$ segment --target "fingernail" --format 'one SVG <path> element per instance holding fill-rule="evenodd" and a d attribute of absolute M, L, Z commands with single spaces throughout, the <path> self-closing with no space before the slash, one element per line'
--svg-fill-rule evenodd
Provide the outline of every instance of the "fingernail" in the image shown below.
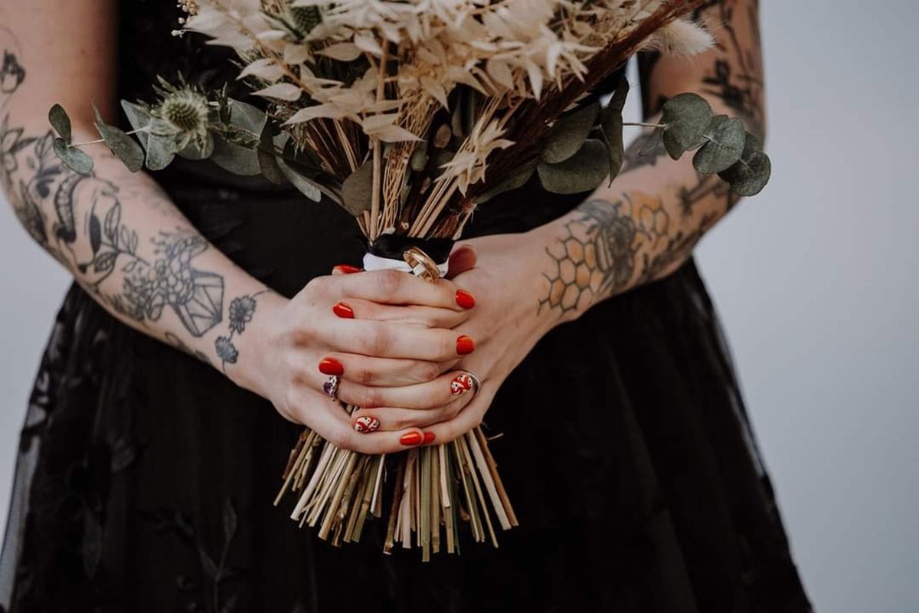
<path fill-rule="evenodd" d="M 435 434 L 432 432 L 425 432 L 424 434 L 423 443 L 427 444 L 428 443 L 432 442 L 435 438 Z"/>
<path fill-rule="evenodd" d="M 354 318 L 354 312 L 352 308 L 347 304 L 343 302 L 337 302 L 332 309 L 334 314 L 341 318 Z"/>
<path fill-rule="evenodd" d="M 455 299 L 458 305 L 465 309 L 470 309 L 474 307 L 476 303 L 474 296 L 469 292 L 462 289 L 457 290 L 455 295 Z"/>
<path fill-rule="evenodd" d="M 413 445 L 417 445 L 423 441 L 423 435 L 418 432 L 412 432 L 405 434 L 400 437 L 400 443 L 407 446 Z"/>
<path fill-rule="evenodd" d="M 458 395 L 468 392 L 473 388 L 473 380 L 471 376 L 465 373 L 461 373 L 455 377 L 451 382 L 451 394 Z"/>
<path fill-rule="evenodd" d="M 377 418 L 370 416 L 364 416 L 357 418 L 353 427 L 356 432 L 372 432 L 379 429 L 380 423 Z"/>
<path fill-rule="evenodd" d="M 346 274 L 350 274 L 360 272 L 363 270 L 357 267 L 345 264 L 341 264 L 343 265 L 338 265 L 334 267 L 337 270 Z"/>
<path fill-rule="evenodd" d="M 339 376 L 343 374 L 343 367 L 341 363 L 332 358 L 323 358 L 319 364 L 319 369 L 323 374 L 332 375 L 337 375 Z"/>
<path fill-rule="evenodd" d="M 475 347 L 474 341 L 470 336 L 463 335 L 458 337 L 456 343 L 456 349 L 457 353 L 461 355 L 465 355 L 473 352 Z"/>

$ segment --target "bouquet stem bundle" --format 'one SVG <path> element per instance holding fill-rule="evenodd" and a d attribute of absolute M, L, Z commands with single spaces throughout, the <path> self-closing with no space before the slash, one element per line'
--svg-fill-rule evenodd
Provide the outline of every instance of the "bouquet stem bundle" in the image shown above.
<path fill-rule="evenodd" d="M 488 449 L 487 440 L 479 427 L 448 443 L 412 449 L 400 455 L 393 490 L 383 552 L 390 553 L 398 541 L 407 549 L 414 545 L 421 548 L 423 562 L 442 549 L 442 524 L 446 552 L 459 553 L 459 536 L 457 532 L 461 520 L 469 522 L 473 538 L 477 543 L 489 539 L 496 548 L 498 540 L 488 508 L 489 502 L 502 529 L 519 525 L 497 470 L 497 464 Z M 382 518 L 383 498 L 383 482 L 387 460 L 384 454 L 370 456 L 339 448 L 322 439 L 313 431 L 306 429 L 301 434 L 282 476 L 283 484 L 274 502 L 276 506 L 288 490 L 300 494 L 290 518 L 318 529 L 317 536 L 339 546 L 342 542 L 358 542 L 366 519 L 371 516 Z M 346 410 L 352 412 L 359 408 L 350 404 Z"/>

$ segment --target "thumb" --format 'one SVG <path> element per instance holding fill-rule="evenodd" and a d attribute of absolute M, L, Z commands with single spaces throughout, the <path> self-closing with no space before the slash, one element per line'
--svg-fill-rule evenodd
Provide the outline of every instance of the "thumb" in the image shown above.
<path fill-rule="evenodd" d="M 450 254 L 448 262 L 448 271 L 444 278 L 451 279 L 475 267 L 477 260 L 477 255 L 475 249 L 470 245 L 466 244 L 458 247 Z"/>

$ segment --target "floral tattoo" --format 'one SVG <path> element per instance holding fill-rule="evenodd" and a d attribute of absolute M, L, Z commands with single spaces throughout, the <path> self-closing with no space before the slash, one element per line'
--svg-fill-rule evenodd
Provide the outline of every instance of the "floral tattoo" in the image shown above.
<path fill-rule="evenodd" d="M 239 351 L 232 341 L 234 335 L 241 335 L 245 330 L 246 324 L 252 321 L 257 305 L 256 297 L 270 290 L 266 289 L 255 293 L 237 297 L 232 300 L 229 307 L 229 335 L 223 335 L 218 337 L 215 342 L 215 352 L 220 359 L 223 370 L 225 371 L 227 363 L 236 364 L 239 355 Z"/>

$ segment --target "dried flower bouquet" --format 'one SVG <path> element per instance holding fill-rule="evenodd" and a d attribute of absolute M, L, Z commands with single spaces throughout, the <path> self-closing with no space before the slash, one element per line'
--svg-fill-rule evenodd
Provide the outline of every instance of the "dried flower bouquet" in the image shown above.
<path fill-rule="evenodd" d="M 127 133 L 96 118 L 101 139 L 131 170 L 164 168 L 177 156 L 211 160 L 230 171 L 293 184 L 307 199 L 332 201 L 352 214 L 367 239 L 366 263 L 422 272 L 424 266 L 403 264 L 404 253 L 418 249 L 443 271 L 447 255 L 477 206 L 534 178 L 550 193 L 585 193 L 616 177 L 623 161 L 622 112 L 628 88 L 625 79 L 605 106 L 589 93 L 641 48 L 693 56 L 713 44 L 705 30 L 685 18 L 702 0 L 180 0 L 184 14 L 177 36 L 193 32 L 209 36 L 209 43 L 234 48 L 242 64 L 239 74 L 266 103 L 266 111 L 227 97 L 226 90 L 206 93 L 186 84 L 159 83 L 155 104 L 122 102 L 133 130 Z M 289 491 L 298 494 L 291 518 L 318 528 L 319 537 L 338 543 L 358 541 L 366 518 L 383 516 L 384 480 L 391 484 L 385 552 L 396 544 L 421 546 L 424 561 L 440 549 L 458 553 L 460 523 L 468 523 L 475 541 L 498 543 L 492 515 L 503 530 L 518 524 L 481 427 L 450 442 L 396 453 L 396 477 L 389 479 L 387 458 L 339 449 L 306 428 L 291 454 L 275 504 Z M 717 173 L 742 195 L 758 194 L 770 177 L 770 161 L 740 120 L 716 115 L 702 97 L 684 93 L 666 102 L 656 133 L 674 159 L 691 150 L 699 173 Z M 53 147 L 61 159 L 76 172 L 90 174 L 93 162 L 70 137 L 70 120 L 57 104 L 48 116 L 58 135 Z"/>

